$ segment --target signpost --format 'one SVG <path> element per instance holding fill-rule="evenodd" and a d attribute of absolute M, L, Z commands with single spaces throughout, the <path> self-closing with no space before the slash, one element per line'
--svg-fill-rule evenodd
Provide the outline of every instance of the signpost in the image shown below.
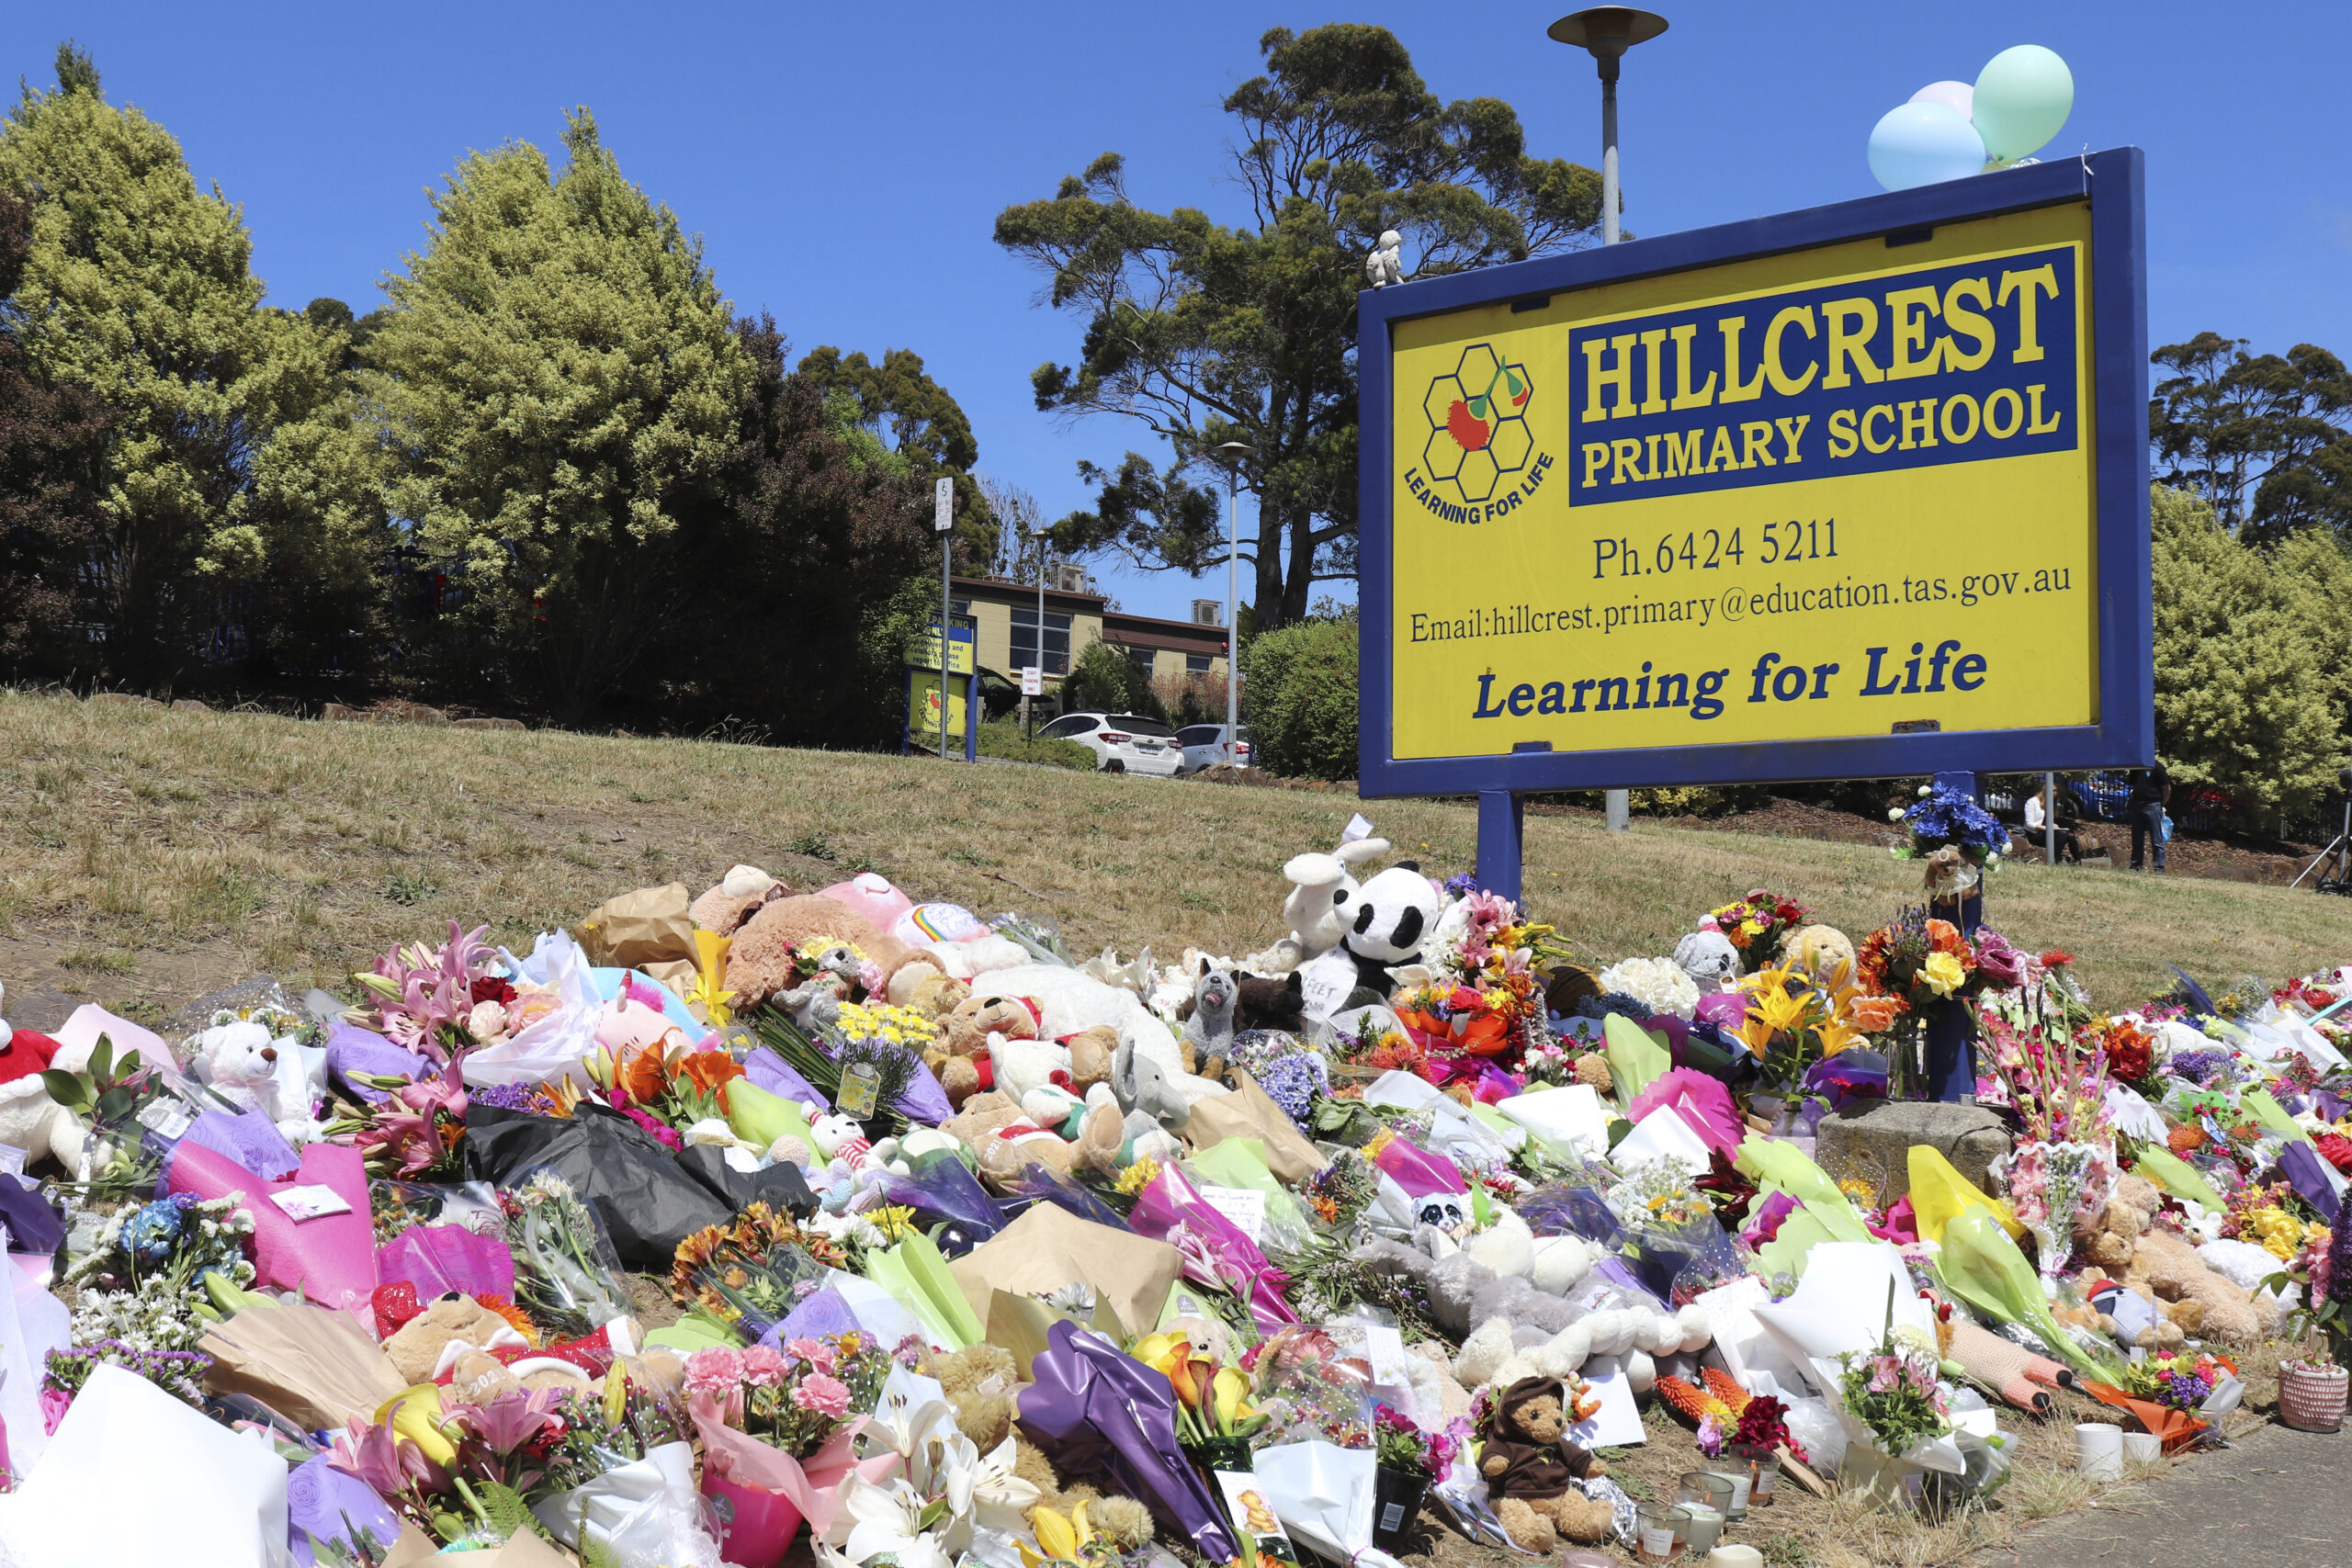
<path fill-rule="evenodd" d="M 1514 898 L 1521 886 L 1520 797 L 1528 791 L 2146 765 L 2154 751 L 2143 156 L 2125 148 L 1804 211 L 1391 287 L 1360 295 L 1363 795 L 1478 794 L 1480 883 Z"/>
<path fill-rule="evenodd" d="M 936 479 L 934 489 L 934 529 L 942 540 L 942 609 L 939 625 L 945 627 L 953 623 L 950 582 L 954 487 L 951 478 L 942 476 Z M 948 759 L 947 726 L 943 722 L 940 727 L 940 753 L 942 761 Z"/>
<path fill-rule="evenodd" d="M 977 624 L 967 615 L 951 622 L 944 671 L 939 625 L 935 622 L 912 640 L 907 651 L 907 708 L 902 728 L 902 750 L 910 749 L 919 737 L 927 747 L 932 733 L 936 730 L 944 760 L 951 735 L 963 735 L 965 761 L 976 761 L 979 701 L 977 658 Z"/>

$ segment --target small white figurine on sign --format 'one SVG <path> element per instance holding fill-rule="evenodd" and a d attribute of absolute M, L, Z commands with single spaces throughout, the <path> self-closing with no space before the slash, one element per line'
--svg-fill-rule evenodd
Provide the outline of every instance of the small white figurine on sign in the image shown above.
<path fill-rule="evenodd" d="M 1371 253 L 1365 264 L 1366 276 L 1375 289 L 1404 281 L 1400 254 L 1401 233 L 1390 229 L 1380 235 L 1377 248 Z"/>

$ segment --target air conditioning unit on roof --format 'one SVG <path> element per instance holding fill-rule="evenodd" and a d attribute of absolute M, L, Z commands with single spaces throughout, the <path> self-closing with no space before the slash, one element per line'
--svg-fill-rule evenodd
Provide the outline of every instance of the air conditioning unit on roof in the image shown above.
<path fill-rule="evenodd" d="M 1052 586 L 1057 591 L 1069 592 L 1082 593 L 1089 592 L 1090 576 L 1083 564 L 1077 562 L 1056 562 L 1053 566 Z"/>
<path fill-rule="evenodd" d="M 1196 625 L 1206 626 L 1221 626 L 1223 622 L 1223 602 L 1212 599 L 1196 599 L 1192 602 L 1192 622 Z"/>

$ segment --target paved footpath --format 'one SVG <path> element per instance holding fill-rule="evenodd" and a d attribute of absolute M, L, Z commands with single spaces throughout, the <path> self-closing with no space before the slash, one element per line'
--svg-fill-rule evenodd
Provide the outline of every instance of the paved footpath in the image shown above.
<path fill-rule="evenodd" d="M 2347 1465 L 2352 1465 L 2352 1433 L 2323 1436 L 2297 1432 L 2271 1424 L 2249 1433 L 2232 1449 L 2199 1456 L 2145 1485 L 2143 1503 L 2084 1510 L 2035 1529 L 2009 1549 L 1984 1551 L 1969 1560 L 1969 1568 L 2074 1568 L 2080 1563 L 2135 1568 L 2313 1568 L 2352 1562 L 2352 1486 L 2347 1486 Z"/>

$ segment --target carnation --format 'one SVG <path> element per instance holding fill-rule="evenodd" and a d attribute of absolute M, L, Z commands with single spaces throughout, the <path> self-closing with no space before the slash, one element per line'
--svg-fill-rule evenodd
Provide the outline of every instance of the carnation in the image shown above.
<path fill-rule="evenodd" d="M 745 1380 L 746 1365 L 742 1352 L 729 1348 L 711 1348 L 694 1352 L 685 1361 L 685 1377 L 689 1390 L 695 1392 L 722 1392 L 733 1390 Z"/>
<path fill-rule="evenodd" d="M 1700 999 L 1699 988 L 1685 971 L 1670 959 L 1660 957 L 1632 957 L 1601 972 L 1598 978 L 1602 992 L 1630 996 L 1654 1013 L 1672 1013 L 1686 1020 L 1691 1019 Z"/>
<path fill-rule="evenodd" d="M 790 1367 L 782 1353 L 763 1344 L 753 1344 L 741 1352 L 744 1381 L 756 1387 L 766 1388 L 780 1388 Z"/>
<path fill-rule="evenodd" d="M 844 1418 L 849 1413 L 852 1395 L 847 1386 L 824 1372 L 812 1372 L 802 1381 L 792 1395 L 792 1402 L 798 1408 L 835 1419 Z"/>

